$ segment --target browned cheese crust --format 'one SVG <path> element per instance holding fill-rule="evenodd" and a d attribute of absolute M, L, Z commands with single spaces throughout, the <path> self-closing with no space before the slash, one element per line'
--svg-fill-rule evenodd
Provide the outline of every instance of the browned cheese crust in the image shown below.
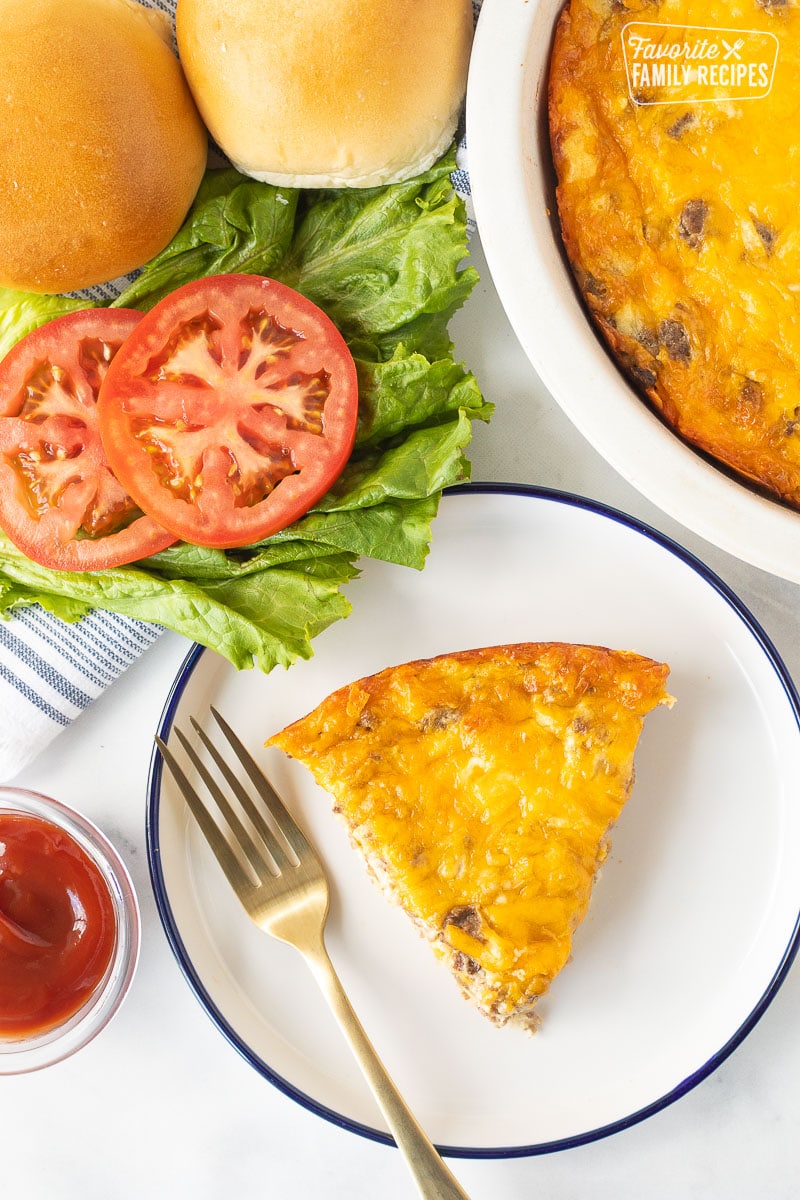
<path fill-rule="evenodd" d="M 595 878 L 607 854 L 609 831 L 628 798 L 633 780 L 634 753 L 645 715 L 658 704 L 669 704 L 666 665 L 633 653 L 561 643 L 530 643 L 470 650 L 396 666 L 337 690 L 308 715 L 269 740 L 306 765 L 332 797 L 356 848 L 383 892 L 406 911 L 456 978 L 464 995 L 494 1023 L 536 1026 L 535 1004 L 570 957 L 573 933 L 586 912 Z"/>
<path fill-rule="evenodd" d="M 800 146 L 800 8 L 794 0 L 745 0 L 734 7 L 722 0 L 571 0 L 558 23 L 551 59 L 549 101 L 551 143 L 558 182 L 557 199 L 565 249 L 584 300 L 618 363 L 675 432 L 730 470 L 794 506 L 800 505 L 800 173 L 796 168 Z M 703 103 L 684 101 L 690 90 L 633 83 L 623 50 L 625 27 L 645 21 L 653 37 L 677 40 L 676 30 L 695 27 L 726 32 L 732 25 L 762 36 L 755 51 L 752 34 L 745 34 L 739 56 L 767 56 L 777 42 L 777 64 L 768 94 L 727 100 L 725 87 L 705 91 Z"/>

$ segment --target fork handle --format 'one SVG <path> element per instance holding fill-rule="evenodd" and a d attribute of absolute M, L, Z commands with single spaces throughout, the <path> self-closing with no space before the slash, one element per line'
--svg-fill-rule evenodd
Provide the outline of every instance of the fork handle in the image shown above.
<path fill-rule="evenodd" d="M 450 1171 L 405 1103 L 363 1028 L 334 969 L 324 945 L 305 956 L 371 1088 L 398 1147 L 404 1156 L 421 1196 L 428 1200 L 470 1200 Z"/>

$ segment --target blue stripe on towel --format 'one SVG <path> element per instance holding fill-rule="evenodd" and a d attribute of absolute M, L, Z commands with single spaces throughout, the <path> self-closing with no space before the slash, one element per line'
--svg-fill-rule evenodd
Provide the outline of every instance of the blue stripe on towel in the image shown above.
<path fill-rule="evenodd" d="M 117 677 L 117 664 L 111 663 L 105 656 L 100 654 L 95 636 L 90 637 L 86 630 L 87 617 L 75 624 L 60 621 L 35 605 L 14 615 L 21 619 L 23 615 L 34 614 L 37 632 L 47 629 L 52 630 L 56 636 L 55 647 L 60 653 L 66 644 L 75 656 L 79 669 L 86 674 L 86 652 L 90 649 L 94 667 L 99 676 L 98 682 L 105 685 Z"/>
<path fill-rule="evenodd" d="M 109 637 L 114 637 L 121 646 L 124 652 L 132 658 L 139 656 L 143 649 L 149 647 L 163 630 L 160 626 L 149 626 L 113 612 L 106 612 L 103 614 L 106 619 L 104 627 Z"/>
<path fill-rule="evenodd" d="M 131 650 L 136 650 L 136 646 L 143 648 L 149 647 L 163 631 L 162 627 L 148 624 L 128 618 L 114 612 L 108 612 L 106 615 L 111 623 L 118 627 L 131 646 Z"/>
<path fill-rule="evenodd" d="M 72 718 L 51 705 L 39 694 L 26 683 L 20 679 L 0 661 L 0 678 L 6 681 L 36 708 L 56 724 L 66 726 L 71 723 Z"/>
<path fill-rule="evenodd" d="M 54 630 L 56 640 L 52 642 L 55 649 L 62 654 L 67 646 L 75 657 L 75 664 L 86 679 L 104 686 L 112 682 L 139 655 L 132 653 L 122 656 L 117 649 L 117 638 L 108 643 L 105 635 L 107 620 L 112 614 L 106 612 L 93 612 L 76 624 L 57 622 L 45 612 L 35 606 L 14 615 L 21 619 L 24 614 L 35 614 L 36 631 L 44 636 L 43 629 Z"/>
<path fill-rule="evenodd" d="M 87 629 L 86 634 L 90 632 L 92 640 L 92 652 L 102 652 L 107 662 L 114 665 L 116 675 L 128 667 L 138 656 L 138 652 L 124 635 L 124 630 L 121 634 L 113 626 L 108 619 L 92 623 Z M 104 618 L 108 618 L 113 614 L 103 613 Z M 92 619 L 86 618 L 87 622 Z"/>
<path fill-rule="evenodd" d="M 92 647 L 92 660 L 87 659 L 87 649 L 86 638 L 75 632 L 71 626 L 65 624 L 59 627 L 54 626 L 52 619 L 37 606 L 31 606 L 14 614 L 17 620 L 35 633 L 44 643 L 53 648 L 64 661 L 79 672 L 89 682 L 101 687 L 108 685 L 116 676 L 114 672 L 104 667 L 99 663 Z"/>
<path fill-rule="evenodd" d="M 18 659 L 34 672 L 58 694 L 79 709 L 85 708 L 93 698 L 87 693 L 73 684 L 29 646 L 15 635 L 6 627 L 0 625 L 0 643 L 14 654 Z"/>

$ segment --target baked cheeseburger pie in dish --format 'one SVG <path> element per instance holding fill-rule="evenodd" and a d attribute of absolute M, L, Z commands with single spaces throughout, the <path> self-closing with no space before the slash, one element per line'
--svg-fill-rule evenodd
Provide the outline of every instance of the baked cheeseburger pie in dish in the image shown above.
<path fill-rule="evenodd" d="M 800 410 L 796 366 L 800 358 L 800 177 L 795 167 L 800 141 L 800 5 L 793 0 L 706 0 L 509 0 L 503 11 L 486 4 L 478 21 L 466 107 L 470 171 L 476 219 L 489 268 L 510 321 L 543 384 L 595 449 L 648 499 L 708 541 L 772 573 L 800 582 Z"/>
<path fill-rule="evenodd" d="M 748 0 L 735 6 L 721 0 L 663 0 L 659 3 L 570 0 L 557 25 L 549 79 L 549 111 L 559 213 L 565 248 L 585 302 L 618 362 L 666 421 L 684 438 L 734 471 L 795 507 L 800 506 L 800 395 L 797 372 L 800 353 L 800 183 L 795 169 L 800 125 L 800 7 L 785 0 Z"/>

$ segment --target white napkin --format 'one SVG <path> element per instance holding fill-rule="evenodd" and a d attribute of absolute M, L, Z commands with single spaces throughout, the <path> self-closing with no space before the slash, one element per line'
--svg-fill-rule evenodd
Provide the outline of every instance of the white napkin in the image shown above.
<path fill-rule="evenodd" d="M 0 783 L 8 781 L 33 759 L 161 635 L 162 628 L 98 610 L 72 625 L 62 622 L 35 604 L 7 620 L 0 620 Z M 467 204 L 469 230 L 473 229 L 463 121 L 459 132 L 458 169 L 453 175 L 453 185 Z M 173 16 L 176 0 L 140 0 Z M 473 0 L 473 10 L 476 21 L 483 0 Z M 96 300 L 104 296 L 103 289 L 91 290 Z"/>

